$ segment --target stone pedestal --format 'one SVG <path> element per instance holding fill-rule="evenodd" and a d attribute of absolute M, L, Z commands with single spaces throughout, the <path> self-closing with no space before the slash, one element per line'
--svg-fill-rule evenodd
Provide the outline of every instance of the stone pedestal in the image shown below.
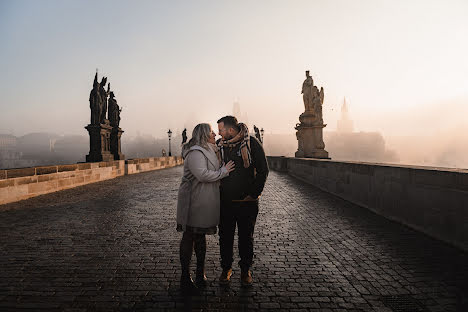
<path fill-rule="evenodd" d="M 86 155 L 86 162 L 90 162 L 113 161 L 114 157 L 110 151 L 110 141 L 112 128 L 109 124 L 109 120 L 105 120 L 105 124 L 90 124 L 84 128 L 88 130 L 90 138 L 90 151 L 88 155 Z"/>
<path fill-rule="evenodd" d="M 296 153 L 295 152 L 295 157 L 302 158 L 315 158 L 330 159 L 328 156 L 328 152 L 324 149 L 325 145 L 323 139 L 323 129 L 327 124 L 323 124 L 323 120 L 317 118 L 313 112 L 305 112 L 299 116 L 300 121 L 295 128 L 297 130 L 296 135 L 298 142 L 298 149 Z"/>
<path fill-rule="evenodd" d="M 121 136 L 124 131 L 121 128 L 117 127 L 113 127 L 112 130 L 110 140 L 110 150 L 113 155 L 115 161 L 116 160 L 123 160 L 125 159 L 125 155 L 121 153 Z"/>

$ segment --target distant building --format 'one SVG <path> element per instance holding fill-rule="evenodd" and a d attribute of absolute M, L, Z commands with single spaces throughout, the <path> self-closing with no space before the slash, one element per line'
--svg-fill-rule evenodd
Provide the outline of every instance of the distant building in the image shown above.
<path fill-rule="evenodd" d="M 343 104 L 341 108 L 341 116 L 337 123 L 337 131 L 340 132 L 346 132 L 344 133 L 354 132 L 354 129 L 353 122 L 350 118 L 346 101 L 346 98 L 344 98 Z"/>
<path fill-rule="evenodd" d="M 369 162 L 388 163 L 398 163 L 399 159 L 398 154 L 393 150 L 388 149 L 384 138 L 381 133 L 377 132 L 324 132 L 324 140 L 327 148 L 333 160 L 335 160 Z"/>
<path fill-rule="evenodd" d="M 7 149 L 16 148 L 17 143 L 17 139 L 15 136 L 7 134 L 0 134 L 0 150 Z"/>
<path fill-rule="evenodd" d="M 0 168 L 4 169 L 17 167 L 21 166 L 20 161 L 22 154 L 17 151 L 17 139 L 15 136 L 7 134 L 0 134 Z"/>
<path fill-rule="evenodd" d="M 353 122 L 350 117 L 349 110 L 349 106 L 345 97 L 341 109 L 341 114 L 340 118 L 337 122 L 337 131 L 324 132 L 324 140 L 327 148 L 332 158 L 336 160 L 353 161 L 393 163 L 397 163 L 399 158 L 396 152 L 387 148 L 385 140 L 381 133 L 377 132 L 355 132 Z"/>
<path fill-rule="evenodd" d="M 41 133 L 31 133 L 17 138 L 11 135 L 0 134 L 0 169 L 6 169 L 64 164 L 75 163 L 79 161 L 84 161 L 84 156 L 89 145 L 87 136 L 60 136 L 55 134 Z"/>

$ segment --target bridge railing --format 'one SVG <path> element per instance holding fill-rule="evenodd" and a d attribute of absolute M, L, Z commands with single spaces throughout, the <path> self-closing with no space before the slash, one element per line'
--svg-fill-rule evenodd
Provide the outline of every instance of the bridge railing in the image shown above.
<path fill-rule="evenodd" d="M 468 251 L 468 169 L 456 169 L 367 163 L 326 160 L 279 157 L 267 157 L 271 169 L 285 172 L 319 188 L 354 203 L 371 210 L 378 214 L 461 248 Z"/>
<path fill-rule="evenodd" d="M 25 199 L 53 192 L 110 179 L 129 174 L 133 174 L 147 171 L 173 167 L 183 163 L 182 157 L 152 157 L 150 158 L 121 160 L 106 162 L 82 163 L 67 165 L 48 166 L 14 169 L 0 170 L 0 205 Z"/>

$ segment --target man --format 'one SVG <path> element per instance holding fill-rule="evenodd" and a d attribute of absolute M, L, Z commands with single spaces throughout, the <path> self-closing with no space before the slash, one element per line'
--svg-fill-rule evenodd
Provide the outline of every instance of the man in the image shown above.
<path fill-rule="evenodd" d="M 238 246 L 240 259 L 239 264 L 241 271 L 241 286 L 250 286 L 253 282 L 250 269 L 253 261 L 253 236 L 258 210 L 258 199 L 264 187 L 269 170 L 263 148 L 257 139 L 249 135 L 247 127 L 232 116 L 226 116 L 218 120 L 219 134 L 223 137 L 218 142 L 221 157 L 224 162 L 234 161 L 236 169 L 227 177 L 221 180 L 220 190 L 221 194 L 221 210 L 219 230 L 221 262 L 221 266 L 223 270 L 219 279 L 220 284 L 229 284 L 232 273 L 234 235 L 237 224 L 238 229 Z"/>

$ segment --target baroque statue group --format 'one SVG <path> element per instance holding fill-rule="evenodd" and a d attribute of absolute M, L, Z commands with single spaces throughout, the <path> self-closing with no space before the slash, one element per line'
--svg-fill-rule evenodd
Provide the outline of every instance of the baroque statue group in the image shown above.
<path fill-rule="evenodd" d="M 104 87 L 107 81 L 107 77 L 103 77 L 100 83 L 98 82 L 97 72 L 94 79 L 93 88 L 90 93 L 90 98 L 91 120 L 91 124 L 104 124 L 106 119 L 107 109 L 108 111 L 108 118 L 110 125 L 118 127 L 120 122 L 120 113 L 122 110 L 118 105 L 113 92 L 110 89 L 110 83 L 108 83 L 107 92 Z"/>
<path fill-rule="evenodd" d="M 91 123 L 85 127 L 88 131 L 90 136 L 90 151 L 86 158 L 86 162 L 94 162 L 126 159 L 121 152 L 121 136 L 124 131 L 119 127 L 120 123 L 120 114 L 122 110 L 117 103 L 114 92 L 110 91 L 110 85 L 107 81 L 107 77 L 103 77 L 99 83 L 97 71 L 94 78 L 93 86 L 89 98 L 91 114 Z M 105 88 L 107 83 L 107 91 Z"/>
<path fill-rule="evenodd" d="M 323 123 L 322 108 L 324 100 L 324 90 L 321 86 L 320 91 L 316 85 L 315 87 L 313 80 L 308 71 L 306 71 L 306 78 L 302 85 L 302 93 L 305 110 L 299 117 L 300 123 L 297 123 L 295 129 L 297 130 L 296 135 L 298 142 L 298 149 L 295 155 L 296 157 L 317 158 L 323 158 L 328 159 L 328 152 L 324 149 L 325 145 L 323 139 L 323 128 L 327 125 Z"/>

